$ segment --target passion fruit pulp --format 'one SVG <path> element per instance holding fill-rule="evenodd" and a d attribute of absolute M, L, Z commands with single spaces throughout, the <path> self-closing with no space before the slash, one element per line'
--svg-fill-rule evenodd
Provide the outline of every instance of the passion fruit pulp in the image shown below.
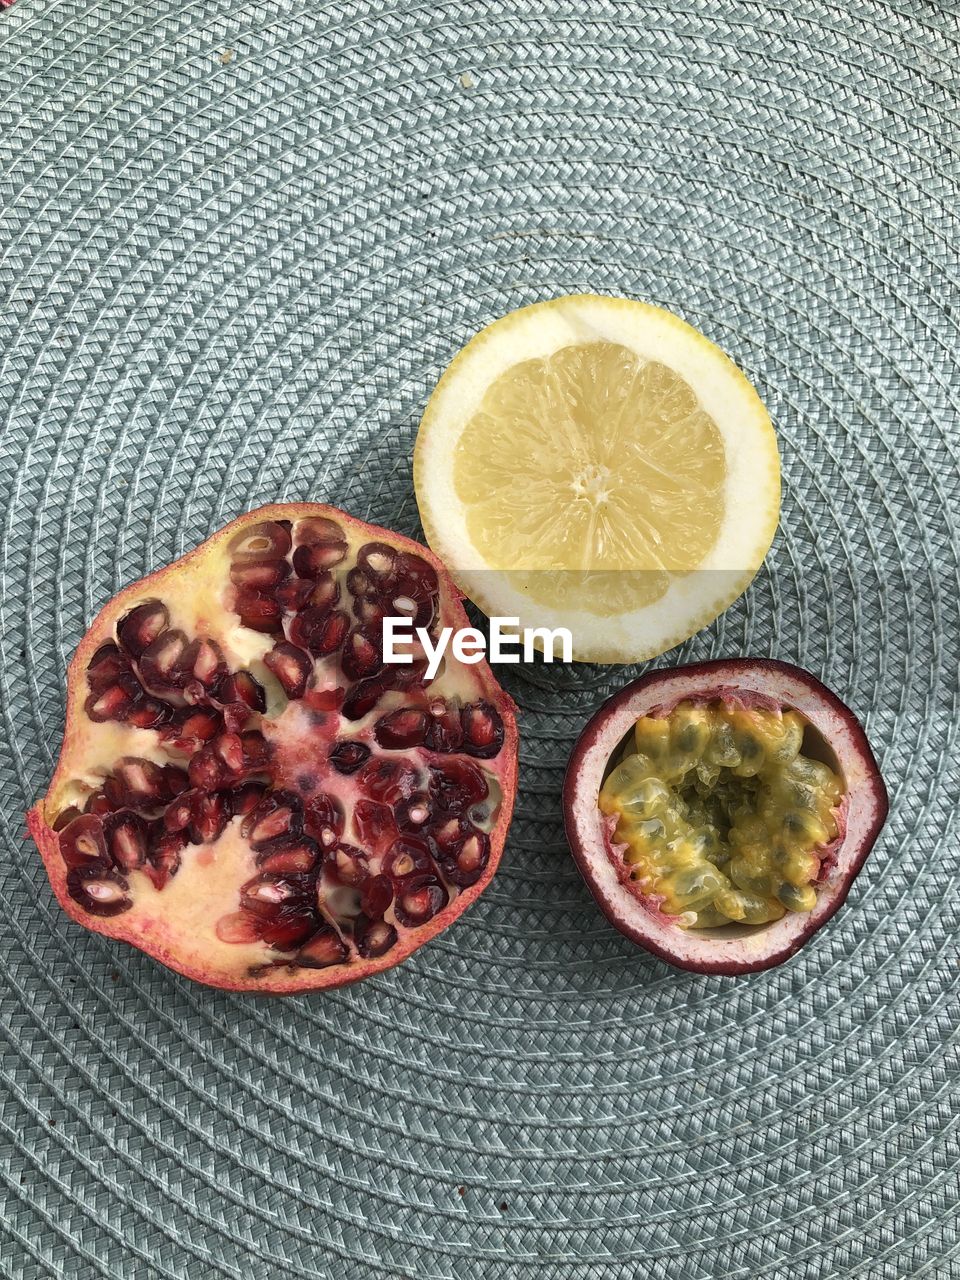
<path fill-rule="evenodd" d="M 573 751 L 564 784 L 564 818 L 573 855 L 602 910 L 619 931 L 677 966 L 701 972 L 742 973 L 771 967 L 793 955 L 840 906 L 880 831 L 887 812 L 887 793 L 866 736 L 851 710 L 809 673 L 789 664 L 763 659 L 725 660 L 648 674 L 610 699 L 589 722 Z"/>

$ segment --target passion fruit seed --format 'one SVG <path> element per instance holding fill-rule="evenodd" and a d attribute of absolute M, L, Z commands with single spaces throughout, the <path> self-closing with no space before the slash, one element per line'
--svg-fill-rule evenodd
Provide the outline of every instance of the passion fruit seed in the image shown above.
<path fill-rule="evenodd" d="M 684 927 L 715 927 L 731 923 L 762 924 L 781 918 L 785 912 L 810 912 L 816 904 L 820 859 L 817 852 L 838 836 L 835 810 L 845 794 L 842 779 L 825 764 L 801 754 L 807 724 L 795 710 L 774 711 L 718 700 L 707 703 L 681 702 L 668 715 L 640 717 L 624 755 L 605 780 L 598 799 L 601 812 L 617 818 L 614 840 L 626 846 L 622 859 L 640 894 L 661 899 L 661 909 Z"/>
<path fill-rule="evenodd" d="M 515 749 L 510 707 L 487 669 L 463 665 L 429 683 L 424 659 L 401 668 L 382 665 L 380 620 L 401 608 L 421 626 L 466 625 L 453 585 L 420 555 L 327 508 L 291 508 L 291 519 L 242 518 L 233 534 L 209 544 L 221 585 L 210 600 L 196 598 L 217 576 L 183 577 L 183 561 L 130 590 L 115 627 L 87 659 L 85 716 L 96 723 L 122 723 L 145 736 L 120 738 L 142 753 L 104 761 L 95 787 L 79 781 L 90 769 L 86 755 L 69 779 L 70 805 L 34 811 L 31 827 L 43 849 L 52 840 L 60 885 L 90 927 L 92 918 L 132 916 L 127 938 L 150 951 L 154 932 L 165 959 L 182 923 L 163 914 L 180 910 L 185 896 L 166 892 L 172 880 L 216 866 L 215 883 L 225 885 L 222 914 L 210 921 L 210 970 L 188 971 L 215 984 L 262 986 L 279 967 L 288 971 L 282 990 L 335 985 L 401 960 L 458 913 L 445 910 L 468 888 L 489 877 L 503 842 L 513 784 Z M 216 636 L 190 630 L 190 616 L 217 618 Z M 229 964 L 222 945 L 259 949 Z M 234 665 L 227 655 L 253 653 L 256 672 Z M 188 951 L 204 944 L 191 921 Z M 64 756 L 68 761 L 74 727 L 68 724 Z"/>

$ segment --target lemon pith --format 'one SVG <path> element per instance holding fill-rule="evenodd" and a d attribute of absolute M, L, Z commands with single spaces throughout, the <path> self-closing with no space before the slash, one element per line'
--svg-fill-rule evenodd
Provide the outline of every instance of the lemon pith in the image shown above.
<path fill-rule="evenodd" d="M 779 459 L 770 420 L 752 387 L 721 351 L 678 318 L 658 308 L 628 300 L 583 296 L 535 304 L 496 321 L 467 344 L 445 372 L 424 413 L 414 455 L 414 481 L 426 538 L 448 564 L 464 591 L 489 613 L 520 617 L 523 626 L 570 626 L 576 658 L 629 662 L 658 654 L 705 625 L 747 587 L 772 541 L 779 510 Z"/>

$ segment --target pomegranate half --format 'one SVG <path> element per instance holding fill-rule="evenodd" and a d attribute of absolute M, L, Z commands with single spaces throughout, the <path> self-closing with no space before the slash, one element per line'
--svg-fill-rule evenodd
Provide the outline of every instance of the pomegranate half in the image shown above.
<path fill-rule="evenodd" d="M 27 818 L 58 900 L 73 919 L 90 929 L 130 943 L 190 978 L 224 989 L 287 993 L 337 986 L 391 968 L 452 923 L 489 883 L 501 856 L 516 791 L 517 737 L 514 708 L 484 662 L 466 666 L 448 654 L 431 682 L 421 647 L 404 666 L 382 661 L 382 619 L 405 615 L 436 637 L 440 628 L 467 626 L 459 595 L 438 558 L 417 543 L 320 504 L 266 506 L 240 517 L 188 555 L 122 591 L 104 607 L 81 643 L 68 670 L 66 725 L 61 756 L 48 791 Z"/>
<path fill-rule="evenodd" d="M 564 825 L 573 855 L 601 910 L 621 933 L 677 967 L 702 973 L 739 974 L 774 967 L 795 953 L 840 907 L 876 839 L 888 811 L 887 792 L 864 731 L 849 708 L 811 674 L 790 664 L 767 659 L 720 660 L 646 674 L 609 699 L 587 724 L 570 757 L 563 788 Z"/>

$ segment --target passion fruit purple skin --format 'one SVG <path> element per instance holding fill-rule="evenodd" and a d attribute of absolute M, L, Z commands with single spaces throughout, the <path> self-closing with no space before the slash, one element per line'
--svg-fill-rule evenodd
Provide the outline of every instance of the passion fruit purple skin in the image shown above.
<path fill-rule="evenodd" d="M 888 813 L 888 794 L 863 728 L 852 711 L 811 673 L 777 659 L 724 659 L 648 673 L 612 696 L 587 723 L 571 754 L 563 784 L 563 811 L 567 838 L 577 865 L 604 915 L 622 934 L 675 967 L 704 974 L 737 975 L 773 968 L 793 956 L 840 908 L 876 840 Z M 612 756 L 640 717 L 668 714 L 679 702 L 733 699 L 770 710 L 793 708 L 816 730 L 833 753 L 845 786 L 845 797 L 835 812 L 839 836 L 823 851 L 816 906 L 809 913 L 788 912 L 781 919 L 759 926 L 731 925 L 711 930 L 685 929 L 660 910 L 657 899 L 634 896 L 618 879 L 612 820 L 598 808 L 598 796 Z"/>

